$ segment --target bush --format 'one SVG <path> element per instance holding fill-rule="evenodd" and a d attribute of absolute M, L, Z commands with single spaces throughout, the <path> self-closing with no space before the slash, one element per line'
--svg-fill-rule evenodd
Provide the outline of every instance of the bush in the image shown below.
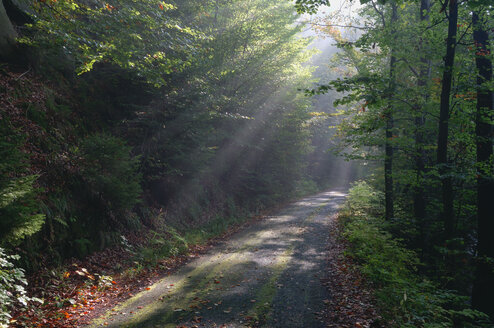
<path fill-rule="evenodd" d="M 383 210 L 384 198 L 384 193 L 376 190 L 370 186 L 367 182 L 363 181 L 358 182 L 354 183 L 349 191 L 349 200 L 346 204 L 346 209 L 352 213 L 352 215 L 380 217 L 384 214 Z"/>
<path fill-rule="evenodd" d="M 375 290 L 375 295 L 382 315 L 386 322 L 386 326 L 401 327 L 487 327 L 486 314 L 470 309 L 467 302 L 468 298 L 457 294 L 456 292 L 439 288 L 433 283 L 417 272 L 417 268 L 420 264 L 417 255 L 412 251 L 406 248 L 388 232 L 384 228 L 385 224 L 382 220 L 371 215 L 383 212 L 378 207 L 382 195 L 364 182 L 360 182 L 351 187 L 345 209 L 342 213 L 343 234 L 350 244 L 347 253 L 359 263 L 361 272 L 366 276 Z"/>
<path fill-rule="evenodd" d="M 32 235 L 40 229 L 45 219 L 44 215 L 39 214 L 39 206 L 36 198 L 38 191 L 34 186 L 37 176 L 28 174 L 28 165 L 26 156 L 21 150 L 24 144 L 24 137 L 17 131 L 11 127 L 7 119 L 0 119 L 0 245 L 10 244 L 14 246 L 27 236 Z"/>
<path fill-rule="evenodd" d="M 105 134 L 96 134 L 86 138 L 82 143 L 80 150 L 82 161 L 82 171 L 83 179 L 87 184 L 91 194 L 105 203 L 109 211 L 114 212 L 131 209 L 139 200 L 139 197 L 142 191 L 140 184 L 140 174 L 138 174 L 138 158 L 130 156 L 131 148 L 125 145 L 124 141 L 118 138 Z"/>
<path fill-rule="evenodd" d="M 298 181 L 297 180 L 295 195 L 299 196 L 300 197 L 310 194 L 316 193 L 319 189 L 316 183 L 312 180 L 307 179 L 303 179 Z"/>

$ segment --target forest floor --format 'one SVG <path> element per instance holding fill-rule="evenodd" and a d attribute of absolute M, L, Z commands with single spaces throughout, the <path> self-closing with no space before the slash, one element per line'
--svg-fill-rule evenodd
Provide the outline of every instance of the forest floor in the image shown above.
<path fill-rule="evenodd" d="M 344 322 L 358 313 L 351 308 L 352 304 L 341 304 L 345 297 L 336 304 L 332 298 L 332 275 L 328 270 L 328 254 L 339 257 L 341 253 L 328 250 L 330 226 L 335 226 L 335 217 L 339 206 L 345 199 L 344 193 L 332 191 L 305 198 L 235 234 L 210 250 L 202 256 L 188 263 L 173 274 L 162 279 L 109 311 L 92 322 L 91 327 L 250 327 L 254 326 L 277 327 L 327 327 L 329 320 L 339 322 L 337 326 L 361 327 L 368 326 L 366 321 L 355 318 L 350 322 Z M 331 314 L 330 305 L 343 306 L 340 315 Z M 366 310 L 371 308 L 362 305 L 362 297 L 356 296 L 357 307 Z M 356 279 L 348 279 L 353 289 L 360 284 Z M 340 289 L 340 296 L 346 292 Z M 343 281 L 341 288 L 346 288 Z"/>

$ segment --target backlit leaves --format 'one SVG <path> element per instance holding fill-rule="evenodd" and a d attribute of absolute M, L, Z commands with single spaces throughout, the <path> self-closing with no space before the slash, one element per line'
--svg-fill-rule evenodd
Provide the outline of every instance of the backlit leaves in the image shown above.
<path fill-rule="evenodd" d="M 136 70 L 150 82 L 156 85 L 166 84 L 166 75 L 173 70 L 178 71 L 187 66 L 190 58 L 193 54 L 193 49 L 189 45 L 200 36 L 198 32 L 186 27 L 181 27 L 181 22 L 170 16 L 170 12 L 176 9 L 174 5 L 161 1 L 152 0 L 136 1 L 131 0 L 102 2 L 96 1 L 85 3 L 66 0 L 47 2 L 29 1 L 25 0 L 30 7 L 35 23 L 32 27 L 36 31 L 32 37 L 25 37 L 20 41 L 43 47 L 60 46 L 67 55 L 75 61 L 77 74 L 82 74 L 93 69 L 94 65 L 101 62 L 110 62 L 127 69 Z"/>

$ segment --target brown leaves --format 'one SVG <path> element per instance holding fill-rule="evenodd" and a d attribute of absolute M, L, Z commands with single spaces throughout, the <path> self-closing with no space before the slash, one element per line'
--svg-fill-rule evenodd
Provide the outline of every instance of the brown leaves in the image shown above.
<path fill-rule="evenodd" d="M 91 280 L 95 281 L 95 279 L 94 275 L 90 274 L 86 268 L 81 268 L 76 270 L 75 269 L 75 273 L 83 277 L 85 277 Z"/>
<path fill-rule="evenodd" d="M 349 328 L 359 328 L 370 327 L 372 323 L 380 319 L 374 307 L 374 300 L 372 296 L 372 291 L 365 283 L 363 276 L 359 273 L 355 264 L 350 258 L 344 255 L 344 252 L 346 247 L 345 242 L 341 237 L 341 229 L 336 217 L 331 218 L 329 230 L 332 232 L 329 239 L 328 264 L 329 279 L 321 279 L 322 284 L 326 286 L 330 291 L 333 297 L 322 301 L 329 309 L 328 327 Z"/>

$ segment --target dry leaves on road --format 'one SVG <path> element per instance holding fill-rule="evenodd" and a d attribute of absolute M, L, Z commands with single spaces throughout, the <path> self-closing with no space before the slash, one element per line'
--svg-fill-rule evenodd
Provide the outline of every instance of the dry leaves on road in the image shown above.
<path fill-rule="evenodd" d="M 375 303 L 372 295 L 372 291 L 366 284 L 364 278 L 350 258 L 344 255 L 346 245 L 345 241 L 341 236 L 341 227 L 338 221 L 337 214 L 330 219 L 330 232 L 328 255 L 327 261 L 329 277 L 322 283 L 331 291 L 332 299 L 322 301 L 328 306 L 328 322 L 327 327 L 336 328 L 362 328 L 375 327 L 380 318 L 375 308 Z"/>

